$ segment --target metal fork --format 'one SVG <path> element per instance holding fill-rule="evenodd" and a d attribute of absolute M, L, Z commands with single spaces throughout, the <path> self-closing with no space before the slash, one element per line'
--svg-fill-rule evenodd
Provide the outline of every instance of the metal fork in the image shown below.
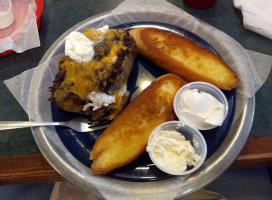
<path fill-rule="evenodd" d="M 16 129 L 21 128 L 33 127 L 48 126 L 65 126 L 70 128 L 76 131 L 81 132 L 90 132 L 102 129 L 108 127 L 109 123 L 109 121 L 101 122 L 87 122 L 89 121 L 83 118 L 75 118 L 69 121 L 59 122 L 41 122 L 21 121 L 0 121 L 0 130 Z"/>

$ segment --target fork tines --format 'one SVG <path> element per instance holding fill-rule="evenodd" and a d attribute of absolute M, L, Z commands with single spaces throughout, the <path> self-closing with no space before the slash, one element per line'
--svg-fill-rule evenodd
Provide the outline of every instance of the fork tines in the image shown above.
<path fill-rule="evenodd" d="M 96 122 L 90 122 L 88 123 L 89 127 L 90 128 L 104 125 L 109 124 L 112 122 L 109 120 L 106 121 Z"/>

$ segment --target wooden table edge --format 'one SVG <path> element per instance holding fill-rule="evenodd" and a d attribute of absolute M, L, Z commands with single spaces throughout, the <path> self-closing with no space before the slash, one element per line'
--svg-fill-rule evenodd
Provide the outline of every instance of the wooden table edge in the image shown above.
<path fill-rule="evenodd" d="M 42 154 L 33 154 L 29 155 L 7 156 L 0 156 L 0 185 L 17 184 L 36 183 L 55 182 L 64 181 L 64 178 L 61 177 L 45 159 Z M 272 136 L 268 136 L 264 137 L 254 138 L 249 138 L 240 154 L 234 162 L 231 167 L 236 167 L 234 168 L 243 167 L 270 166 L 272 166 Z"/>

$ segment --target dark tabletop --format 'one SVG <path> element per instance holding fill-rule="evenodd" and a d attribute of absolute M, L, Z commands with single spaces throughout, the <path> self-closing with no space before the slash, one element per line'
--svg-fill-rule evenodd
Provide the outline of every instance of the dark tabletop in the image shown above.
<path fill-rule="evenodd" d="M 113 9 L 123 1 L 121 0 L 105 0 L 101 1 L 91 0 L 82 0 L 76 1 L 72 0 L 60 1 L 47 0 L 43 2 L 44 6 L 41 18 L 41 23 L 39 31 L 41 46 L 24 52 L 19 54 L 13 53 L 0 57 L 0 121 L 16 121 L 29 120 L 27 115 L 3 83 L 4 80 L 11 78 L 30 68 L 36 67 L 44 54 L 54 41 L 66 31 L 76 24 L 88 18 L 100 13 Z M 210 24 L 229 35 L 239 42 L 244 48 L 270 55 L 272 55 L 272 41 L 264 37 L 246 29 L 243 26 L 243 18 L 240 10 L 233 7 L 231 0 L 219 0 L 214 7 L 204 10 L 198 10 L 187 7 L 182 0 L 170 0 L 170 2 L 194 16 Z M 271 118 L 272 108 L 270 103 L 272 98 L 272 74 L 270 73 L 268 79 L 261 89 L 256 94 L 256 106 L 255 115 L 250 137 L 255 137 L 272 136 L 272 127 Z M 18 130 L 0 131 L 0 156 L 15 155 L 23 155 L 39 153 L 39 151 L 32 136 L 30 129 L 16 129 Z"/>

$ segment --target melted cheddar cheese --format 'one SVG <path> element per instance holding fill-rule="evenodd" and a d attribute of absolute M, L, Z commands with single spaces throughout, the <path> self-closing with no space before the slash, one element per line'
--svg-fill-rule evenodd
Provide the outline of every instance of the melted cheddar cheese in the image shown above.
<path fill-rule="evenodd" d="M 60 70 L 64 70 L 66 74 L 59 88 L 54 91 L 54 97 L 57 103 L 63 110 L 75 112 L 82 112 L 84 104 L 76 104 L 73 99 L 66 97 L 70 94 L 77 95 L 80 99 L 85 101 L 85 104 L 88 103 L 87 95 L 93 91 L 100 92 L 104 92 L 108 93 L 108 91 L 101 91 L 101 88 L 98 83 L 109 78 L 112 71 L 112 66 L 116 60 L 118 52 L 127 48 L 123 43 L 123 38 L 126 33 L 115 29 L 109 29 L 105 35 L 95 29 L 91 28 L 83 31 L 83 34 L 91 40 L 95 45 L 101 42 L 107 45 L 107 55 L 102 57 L 98 59 L 93 59 L 90 61 L 82 63 L 78 63 L 67 56 L 58 61 L 59 66 Z M 108 118 L 114 118 L 117 113 L 121 110 L 121 106 L 119 105 L 122 100 L 122 96 L 119 96 L 119 93 L 113 91 L 111 95 L 115 96 L 116 101 L 113 106 L 114 110 Z M 119 81 L 118 85 L 121 85 L 126 82 L 119 73 L 119 77 L 115 77 L 115 81 Z M 103 47 L 100 48 L 101 52 L 103 53 Z M 97 111 L 98 114 L 102 111 Z"/>

